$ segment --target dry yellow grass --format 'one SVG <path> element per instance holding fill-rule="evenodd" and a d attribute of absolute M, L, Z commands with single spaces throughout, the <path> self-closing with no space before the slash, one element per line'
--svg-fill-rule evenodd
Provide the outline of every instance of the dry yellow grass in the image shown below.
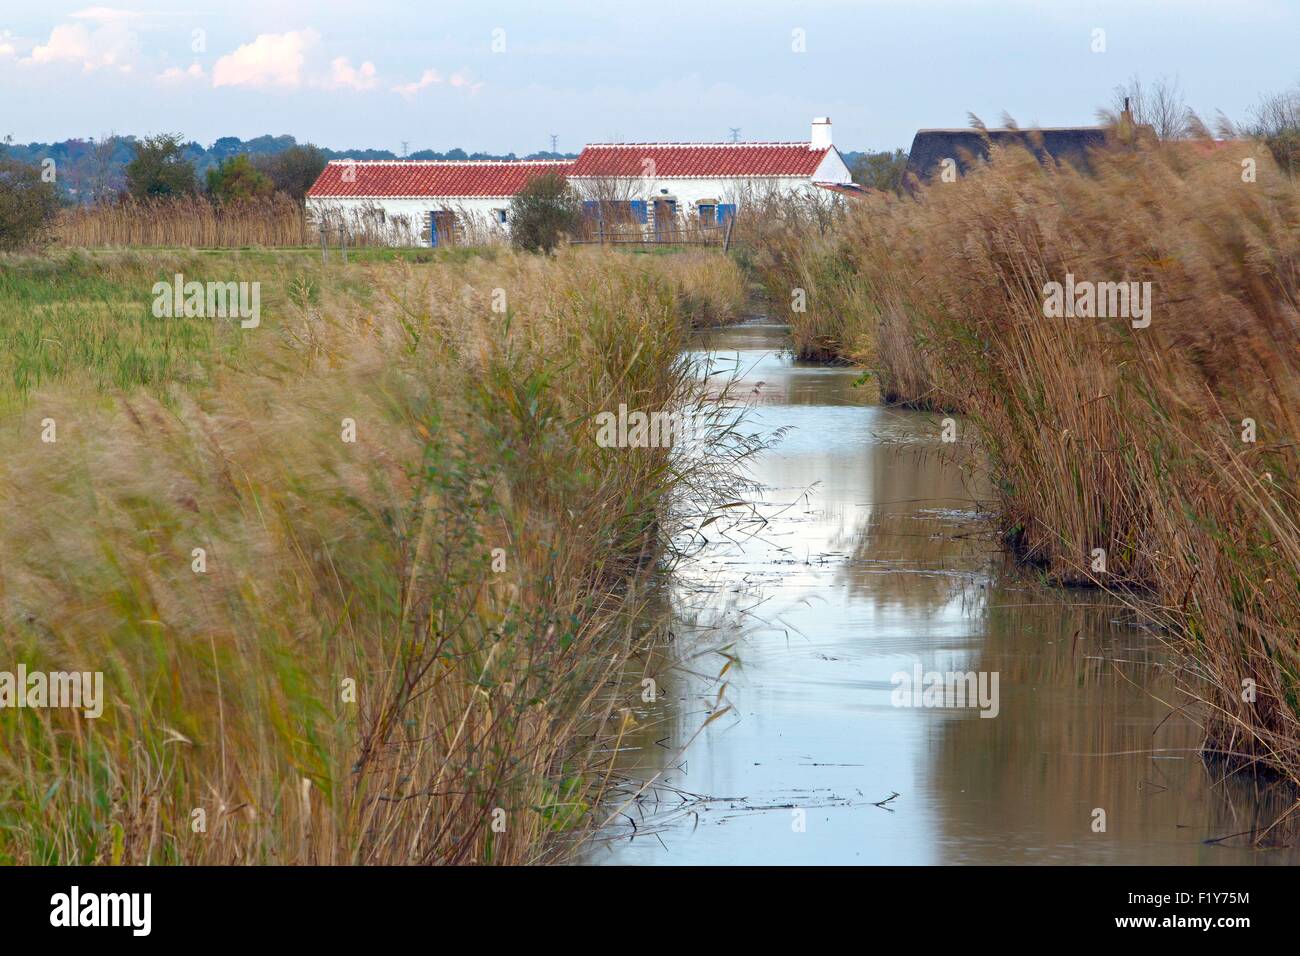
<path fill-rule="evenodd" d="M 263 326 L 250 333 L 228 325 L 213 336 L 256 335 L 235 351 L 197 354 L 204 376 L 166 376 L 129 388 L 59 367 L 0 426 L 0 638 L 5 658 L 36 670 L 103 671 L 109 706 L 97 721 L 68 710 L 0 709 L 0 860 L 28 863 L 521 863 L 563 859 L 571 839 L 599 822 L 608 746 L 638 695 L 642 654 L 657 638 L 641 584 L 663 552 L 665 503 L 687 483 L 698 496 L 726 486 L 719 475 L 684 466 L 668 449 L 598 448 L 590 418 L 621 403 L 649 411 L 699 401 L 682 347 L 688 320 L 679 286 L 643 257 L 580 252 L 551 259 L 503 254 L 424 264 L 385 262 L 324 270 L 310 256 L 204 258 L 206 275 L 259 278 L 267 285 Z M 68 258 L 60 271 L 70 295 L 92 277 L 122 290 L 119 313 L 147 307 L 150 283 L 190 264 L 189 253 Z M 57 421 L 57 442 L 40 442 L 42 419 Z M 32 282 L 51 282 L 38 263 Z M 503 289 L 508 311 L 492 310 Z"/>

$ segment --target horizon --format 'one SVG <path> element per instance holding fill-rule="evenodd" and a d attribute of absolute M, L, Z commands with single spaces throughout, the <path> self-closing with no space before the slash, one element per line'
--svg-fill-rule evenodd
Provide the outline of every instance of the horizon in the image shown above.
<path fill-rule="evenodd" d="M 549 162 L 544 158 L 528 159 L 524 156 L 547 154 L 548 150 L 525 150 L 518 148 L 495 153 L 484 149 L 470 149 L 460 145 L 440 149 L 427 146 L 411 149 L 408 156 L 395 155 L 393 159 L 363 159 L 356 162 L 398 162 L 406 160 L 421 162 Z M 736 141 L 727 140 L 661 141 L 623 141 L 619 142 L 589 141 L 569 151 L 562 151 L 552 155 L 576 158 L 586 147 L 671 145 L 678 146 L 776 145 L 806 144 L 808 140 L 742 140 Z M 246 144 L 265 139 L 277 140 L 286 137 L 293 139 L 295 145 L 316 147 L 334 154 L 345 154 L 349 150 L 379 152 L 393 150 L 380 146 L 366 146 L 338 147 L 301 138 L 290 132 L 275 133 L 265 132 L 249 137 L 233 137 Z M 26 148 L 76 142 L 89 143 L 96 141 L 94 136 L 74 135 L 54 140 L 14 141 L 10 143 L 0 143 L 0 147 Z M 448 153 L 458 149 L 471 157 L 485 155 L 500 157 L 512 154 L 520 158 L 509 160 L 497 158 L 454 160 L 425 160 L 412 158 L 420 152 Z M 227 135 L 206 141 L 180 133 L 181 143 L 186 146 L 196 145 L 206 151 L 212 150 L 218 142 L 232 137 Z M 129 133 L 115 132 L 113 136 L 124 141 L 139 141 L 154 133 Z M 835 146 L 843 155 L 878 151 L 843 146 L 836 142 Z M 346 156 L 331 156 L 329 162 L 341 161 Z"/>

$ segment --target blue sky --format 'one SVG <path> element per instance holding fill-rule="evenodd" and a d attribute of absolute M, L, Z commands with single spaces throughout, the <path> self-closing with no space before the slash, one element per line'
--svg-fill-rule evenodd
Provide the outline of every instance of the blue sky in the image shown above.
<path fill-rule="evenodd" d="M 691 0 L 514 3 L 374 0 L 189 0 L 111 4 L 0 1 L 0 133 L 21 141 L 170 131 L 207 143 L 218 137 L 286 133 L 330 147 L 419 148 L 528 152 L 549 147 L 552 132 L 563 151 L 601 140 L 722 140 L 737 126 L 745 139 L 806 139 L 813 115 L 833 117 L 836 144 L 845 149 L 906 148 L 919 127 L 966 126 L 968 110 L 994 124 L 1005 110 L 1022 125 L 1088 124 L 1115 87 L 1136 73 L 1148 82 L 1164 74 L 1179 79 L 1189 104 L 1209 118 L 1218 110 L 1240 120 L 1265 92 L 1277 92 L 1300 81 L 1300 0 L 893 0 L 830 2 Z M 1094 52 L 1096 30 L 1104 31 L 1104 52 Z"/>

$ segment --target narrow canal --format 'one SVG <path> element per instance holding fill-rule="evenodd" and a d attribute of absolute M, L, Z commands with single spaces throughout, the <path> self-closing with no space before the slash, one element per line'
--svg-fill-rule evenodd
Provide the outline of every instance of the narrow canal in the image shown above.
<path fill-rule="evenodd" d="M 1103 595 L 1042 587 L 1000 555 L 988 513 L 992 497 L 977 468 L 962 466 L 969 447 L 943 443 L 939 416 L 878 405 L 853 370 L 794 362 L 780 326 L 751 324 L 707 332 L 698 345 L 716 366 L 737 366 L 741 395 L 753 403 L 746 430 L 780 437 L 749 464 L 760 489 L 754 509 L 736 509 L 701 532 L 711 541 L 673 575 L 675 664 L 662 668 L 656 701 L 646 704 L 618 759 L 628 795 L 617 822 L 587 855 L 590 862 L 634 864 L 879 864 L 1016 863 L 1232 864 L 1300 862 L 1293 826 L 1284 824 L 1260 838 L 1294 800 L 1281 788 L 1230 778 L 1201 761 L 1195 722 L 1170 706 L 1180 701 L 1159 643 Z M 986 692 L 983 706 L 925 706 L 920 691 L 902 701 L 900 674 L 975 673 Z"/>

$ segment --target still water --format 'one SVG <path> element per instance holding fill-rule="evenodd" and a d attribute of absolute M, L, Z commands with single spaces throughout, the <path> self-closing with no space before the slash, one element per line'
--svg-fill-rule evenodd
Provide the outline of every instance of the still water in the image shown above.
<path fill-rule="evenodd" d="M 1040 587 L 1005 561 L 992 534 L 990 492 L 962 446 L 942 443 L 938 415 L 880 406 L 851 370 L 793 362 L 780 326 L 752 324 L 709 332 L 699 345 L 718 365 L 737 365 L 748 402 L 747 430 L 782 437 L 749 464 L 759 488 L 756 504 L 700 531 L 710 542 L 673 575 L 674 657 L 655 670 L 659 697 L 643 707 L 619 757 L 622 814 L 587 858 L 592 862 L 624 864 L 939 864 L 960 863 L 1260 864 L 1300 862 L 1294 825 L 1283 824 L 1255 843 L 1294 801 L 1282 788 L 1229 778 L 1200 760 L 1198 728 L 1183 712 L 1160 644 L 1111 601 L 1090 592 Z M 982 717 L 978 707 L 895 706 L 895 674 L 969 672 L 997 677 L 996 716 Z"/>

